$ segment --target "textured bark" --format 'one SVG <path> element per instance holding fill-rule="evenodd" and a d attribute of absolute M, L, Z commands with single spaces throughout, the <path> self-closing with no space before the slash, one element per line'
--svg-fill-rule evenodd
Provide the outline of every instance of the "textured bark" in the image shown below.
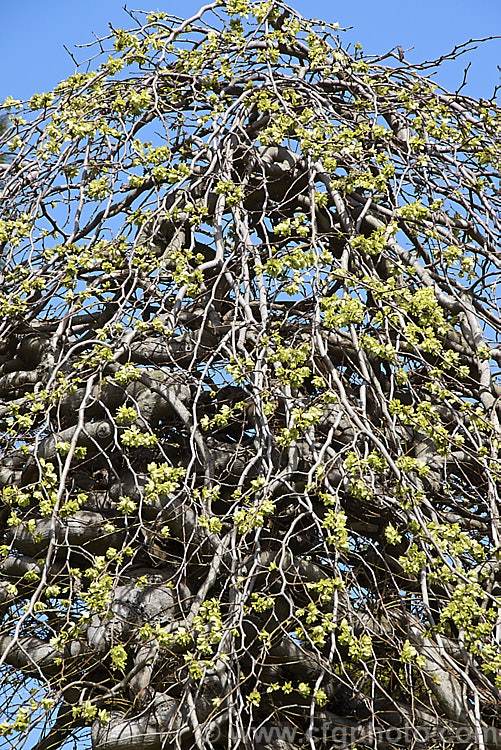
<path fill-rule="evenodd" d="M 205 8 L 188 22 L 140 15 L 132 36 L 120 30 L 98 44 L 119 59 L 61 84 L 52 97 L 34 98 L 10 124 L 11 163 L 2 165 L 0 191 L 0 677 L 3 681 L 0 730 L 12 745 L 54 750 L 74 740 L 98 750 L 327 750 L 338 745 L 379 750 L 420 745 L 495 748 L 500 721 L 501 562 L 500 475 L 501 416 L 499 290 L 499 107 L 432 87 L 421 75 L 430 65 L 352 55 L 327 27 L 309 26 L 291 9 L 275 0 L 239 16 L 230 3 Z"/>
<path fill-rule="evenodd" d="M 107 520 L 103 514 L 93 511 L 80 510 L 67 519 L 58 519 L 54 527 L 51 519 L 37 519 L 34 534 L 21 526 L 7 532 L 6 539 L 16 549 L 23 554 L 29 556 L 33 556 L 45 551 L 52 538 L 61 548 L 61 554 L 65 555 L 67 546 L 86 549 L 95 554 L 103 554 L 110 546 L 119 545 L 124 536 L 122 532 L 106 532 L 105 528 Z"/>

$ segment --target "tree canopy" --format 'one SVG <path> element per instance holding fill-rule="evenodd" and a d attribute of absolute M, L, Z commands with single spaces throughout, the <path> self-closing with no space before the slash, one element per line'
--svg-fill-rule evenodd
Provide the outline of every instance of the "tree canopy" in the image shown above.
<path fill-rule="evenodd" d="M 499 742 L 501 681 L 500 404 L 501 327 L 499 318 L 501 109 L 495 103 L 444 90 L 431 76 L 443 60 L 411 66 L 398 48 L 378 58 L 345 44 L 337 26 L 308 21 L 279 0 L 213 2 L 187 21 L 161 13 L 131 13 L 135 26 L 88 45 L 88 60 L 50 93 L 35 94 L 27 103 L 8 99 L 9 126 L 0 143 L 11 155 L 0 176 L 0 603 L 1 732 L 8 747 L 57 748 L 72 739 L 95 750 L 331 747 L 335 736 L 356 747 L 413 746 L 425 730 L 428 747 L 493 747 Z"/>

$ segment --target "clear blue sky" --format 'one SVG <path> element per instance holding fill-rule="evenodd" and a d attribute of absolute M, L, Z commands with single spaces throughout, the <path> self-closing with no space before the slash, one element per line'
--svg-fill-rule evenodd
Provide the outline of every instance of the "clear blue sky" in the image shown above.
<path fill-rule="evenodd" d="M 63 47 L 90 41 L 94 33 L 100 37 L 108 32 L 108 21 L 124 29 L 133 24 L 123 10 L 124 0 L 3 0 L 1 10 L 2 29 L 0 33 L 0 100 L 9 95 L 22 99 L 27 98 L 33 93 L 50 90 L 54 85 L 74 71 L 74 64 Z M 367 53 L 379 54 L 398 44 L 404 48 L 415 47 L 407 58 L 415 62 L 438 56 L 470 38 L 501 34 L 501 0 L 356 0 L 352 2 L 334 2 L 327 0 L 289 0 L 303 15 L 354 27 L 346 36 L 354 42 L 359 41 Z M 501 82 L 497 65 L 501 65 L 501 40 L 497 40 L 472 55 L 473 62 L 470 74 L 471 85 L 464 92 L 489 99 L 495 85 Z M 185 17 L 198 9 L 203 0 L 166 0 L 160 3 L 156 0 L 132 0 L 131 8 L 146 10 L 162 10 Z M 464 56 L 459 64 L 446 66 L 438 81 L 454 89 L 462 79 L 462 71 L 470 56 Z"/>

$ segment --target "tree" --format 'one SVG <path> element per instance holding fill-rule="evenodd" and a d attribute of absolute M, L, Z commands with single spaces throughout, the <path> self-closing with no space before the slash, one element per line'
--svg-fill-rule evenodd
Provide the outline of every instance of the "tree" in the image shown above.
<path fill-rule="evenodd" d="M 499 275 L 501 110 L 495 103 L 448 92 L 426 77 L 438 64 L 409 65 L 399 49 L 377 59 L 343 47 L 336 27 L 307 21 L 281 2 L 228 1 L 207 6 L 186 22 L 163 13 L 135 16 L 133 31 L 117 30 L 91 48 L 91 60 L 63 83 L 23 104 L 9 99 L 11 160 L 2 179 L 0 237 L 5 264 L 1 272 L 0 642 L 4 738 L 9 747 L 56 748 L 89 726 L 93 750 L 332 747 L 333 737 L 363 747 L 411 746 L 424 734 L 428 747 L 494 747 L 499 740 L 501 675 L 501 549 L 499 537 L 500 419 Z"/>

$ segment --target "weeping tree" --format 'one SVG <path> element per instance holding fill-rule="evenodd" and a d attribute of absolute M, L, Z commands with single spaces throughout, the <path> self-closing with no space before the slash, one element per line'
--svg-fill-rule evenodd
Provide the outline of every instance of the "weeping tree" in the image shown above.
<path fill-rule="evenodd" d="M 213 2 L 187 21 L 164 14 L 132 14 L 133 30 L 116 30 L 87 48 L 89 60 L 51 93 L 35 94 L 28 103 L 8 99 L 9 125 L 0 145 L 12 154 L 0 177 L 0 373 L 0 689 L 2 746 L 40 750 L 73 746 L 104 750 L 332 747 L 333 738 L 360 748 L 410 746 L 496 747 L 501 726 L 501 554 L 499 513 L 501 385 L 499 381 L 500 167 L 501 112 L 496 103 L 449 92 L 428 78 L 445 58 L 458 58 L 468 44 L 437 61 L 411 66 L 399 48 L 377 58 L 344 44 L 336 25 L 310 23 L 278 0 L 263 3 Z"/>

